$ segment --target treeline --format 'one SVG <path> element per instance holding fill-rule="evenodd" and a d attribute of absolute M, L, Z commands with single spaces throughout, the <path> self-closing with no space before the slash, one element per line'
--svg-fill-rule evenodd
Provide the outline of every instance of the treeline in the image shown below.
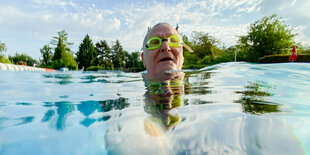
<path fill-rule="evenodd" d="M 130 53 L 123 49 L 123 48 L 121 44 L 117 39 L 110 47 L 106 40 L 101 40 L 95 44 L 93 44 L 91 39 L 90 39 L 89 35 L 86 35 L 82 42 L 79 46 L 79 50 L 76 54 L 76 60 L 78 63 L 79 67 L 84 67 L 90 70 L 106 69 L 136 71 L 140 71 L 144 70 L 144 67 L 141 59 L 140 58 L 141 53 L 138 51 L 132 52 Z"/>
<path fill-rule="evenodd" d="M 246 35 L 242 35 L 238 37 L 238 43 L 234 45 L 227 48 L 223 46 L 221 42 L 207 33 L 203 32 L 192 32 L 192 40 L 189 40 L 187 36 L 182 36 L 185 43 L 192 47 L 195 53 L 190 53 L 185 50 L 184 53 L 185 60 L 183 68 L 200 68 L 205 66 L 223 62 L 235 61 L 235 59 L 238 61 L 252 62 L 256 63 L 265 56 L 278 55 L 290 55 L 291 50 L 293 45 L 296 45 L 297 47 L 298 54 L 309 55 L 310 53 L 310 47 L 302 46 L 301 44 L 294 41 L 294 37 L 298 34 L 294 34 L 292 29 L 281 20 L 281 18 L 276 15 L 270 15 L 272 16 L 267 16 L 251 24 Z M 236 58 L 235 53 L 237 53 Z"/>
<path fill-rule="evenodd" d="M 64 29 L 63 31 L 58 32 L 58 37 L 54 37 L 51 43 L 54 47 L 54 54 L 52 51 L 53 48 L 48 45 L 44 45 L 44 47 L 40 50 L 42 57 L 40 60 L 42 66 L 44 67 L 58 69 L 62 67 L 66 67 L 72 69 L 79 69 L 92 70 L 105 69 L 122 70 L 139 71 L 144 69 L 142 62 L 140 59 L 140 52 L 132 52 L 130 53 L 124 50 L 120 42 L 117 39 L 112 46 L 108 45 L 107 40 L 101 40 L 94 44 L 90 38 L 88 33 L 84 38 L 80 44 L 78 50 L 75 54 L 75 58 L 73 52 L 72 53 L 69 47 L 73 44 L 67 41 L 67 34 Z"/>
<path fill-rule="evenodd" d="M 217 63 L 233 61 L 257 62 L 264 56 L 277 55 L 289 55 L 293 45 L 297 45 L 298 54 L 310 55 L 310 47 L 306 47 L 294 41 L 295 34 L 294 34 L 292 29 L 282 21 L 282 19 L 276 15 L 270 15 L 272 16 L 267 16 L 251 24 L 246 35 L 239 36 L 237 44 L 229 47 L 224 47 L 222 42 L 218 39 L 205 32 L 193 32 L 190 38 L 183 34 L 183 41 L 193 49 L 195 53 L 190 53 L 184 48 L 184 68 L 200 68 Z M 0 62 L 10 63 L 11 62 L 16 64 L 21 61 L 25 62 L 28 65 L 38 64 L 42 67 L 58 69 L 62 67 L 66 67 L 74 70 L 83 68 L 88 70 L 109 69 L 135 71 L 140 71 L 145 69 L 140 58 L 141 53 L 137 51 L 133 52 L 128 52 L 124 50 L 118 39 L 110 45 L 109 45 L 106 40 L 101 40 L 95 44 L 87 34 L 80 44 L 77 52 L 75 54 L 70 48 L 72 43 L 68 42 L 68 34 L 63 30 L 58 32 L 58 36 L 52 38 L 51 42 L 40 49 L 41 55 L 40 60 L 38 61 L 25 54 L 16 54 L 7 58 L 4 57 L 4 52 L 6 51 L 6 47 L 4 43 L 0 42 Z M 237 54 L 235 58 L 235 53 Z"/>
<path fill-rule="evenodd" d="M 41 67 L 57 69 L 64 67 L 66 67 L 72 70 L 82 69 L 87 70 L 96 70 L 100 69 L 107 70 L 116 70 L 137 71 L 141 71 L 145 69 L 142 62 L 140 58 L 141 53 L 139 51 L 131 52 L 130 53 L 123 49 L 121 44 L 118 39 L 111 45 L 108 44 L 106 40 L 101 40 L 94 44 L 90 38 L 88 33 L 84 38 L 80 44 L 77 52 L 75 53 L 69 48 L 74 44 L 68 41 L 68 34 L 65 30 L 61 30 L 63 31 L 58 32 L 58 36 L 52 38 L 50 43 L 45 45 L 40 49 L 41 57 L 38 61 L 23 53 L 21 54 L 17 53 L 12 56 L 8 56 L 8 60 L 4 56 L 4 52 L 6 51 L 6 47 L 4 43 L 0 43 L 0 62 L 9 63 L 20 64 L 21 62 L 25 65 L 33 66 L 35 63 Z"/>

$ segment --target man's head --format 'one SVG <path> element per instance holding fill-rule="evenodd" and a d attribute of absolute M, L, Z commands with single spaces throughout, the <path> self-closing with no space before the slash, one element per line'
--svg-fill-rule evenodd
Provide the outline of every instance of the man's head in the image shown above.
<path fill-rule="evenodd" d="M 166 23 L 159 23 L 152 28 L 146 35 L 144 40 L 142 49 L 143 49 L 142 57 L 143 63 L 149 73 L 161 73 L 168 70 L 181 70 L 184 62 L 182 43 L 182 38 L 179 32 L 175 28 L 170 25 Z M 153 46 L 152 47 L 154 41 L 155 45 L 161 45 L 159 46 Z"/>

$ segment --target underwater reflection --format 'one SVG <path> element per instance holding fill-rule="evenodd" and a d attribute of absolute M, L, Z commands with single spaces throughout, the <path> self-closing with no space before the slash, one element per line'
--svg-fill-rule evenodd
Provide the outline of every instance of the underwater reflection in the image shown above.
<path fill-rule="evenodd" d="M 211 90 L 213 88 L 209 86 L 209 82 L 206 80 L 208 79 L 212 78 L 211 77 L 212 72 L 204 72 L 198 71 L 200 72 L 186 72 L 184 82 L 185 82 L 184 87 L 185 85 L 185 94 L 193 94 L 202 95 L 211 94 L 215 93 Z M 192 80 L 192 77 L 196 77 L 193 79 L 197 79 L 194 81 L 190 81 L 190 77 Z"/>
<path fill-rule="evenodd" d="M 62 85 L 66 85 L 74 82 L 72 82 L 73 77 L 69 74 L 65 74 L 61 73 L 63 74 L 43 74 L 43 77 L 47 79 L 51 79 L 49 81 L 45 81 L 45 83 L 56 83 Z M 51 81 L 53 79 L 56 81 Z"/>
<path fill-rule="evenodd" d="M 266 100 L 265 97 L 268 97 L 273 95 L 272 91 L 272 87 L 266 83 L 265 83 L 261 81 L 258 81 L 254 82 L 249 82 L 249 85 L 245 87 L 247 89 L 244 91 L 236 91 L 235 93 L 239 94 L 243 94 L 242 95 L 241 99 L 234 102 L 238 103 L 241 103 L 243 110 L 245 113 L 256 114 L 260 114 L 276 112 L 280 112 L 279 108 L 280 104 L 272 102 Z"/>
<path fill-rule="evenodd" d="M 135 82 L 140 81 L 140 77 L 136 75 L 130 76 L 123 75 L 119 74 L 122 72 L 112 71 L 114 72 L 110 71 L 110 74 L 104 73 L 102 73 L 98 75 L 87 75 L 80 78 L 83 81 L 80 83 L 118 83 L 118 84 L 122 83 Z M 116 75 L 113 75 L 114 74 Z M 116 77 L 118 78 L 115 78 Z"/>
<path fill-rule="evenodd" d="M 84 80 L 80 83 L 92 83 L 96 82 L 103 83 L 111 83 L 105 78 L 108 78 L 108 76 L 100 75 L 101 76 L 97 75 L 98 76 L 92 75 L 88 75 L 86 76 L 81 78 L 81 80 Z"/>
<path fill-rule="evenodd" d="M 120 97 L 117 99 L 113 100 L 109 100 L 99 101 L 100 103 L 101 109 L 103 112 L 107 112 L 113 110 L 121 110 L 129 106 L 128 99 L 126 98 Z"/>
<path fill-rule="evenodd" d="M 85 118 L 81 121 L 80 120 L 80 124 L 86 127 L 88 127 L 94 123 L 97 122 L 106 121 L 110 119 L 112 117 L 106 113 L 112 110 L 121 110 L 129 106 L 128 100 L 129 99 L 120 97 L 116 99 L 105 100 L 99 101 L 81 101 L 80 104 L 75 104 L 71 102 L 65 101 L 55 102 L 46 102 L 44 103 L 44 107 L 48 108 L 40 122 L 50 122 L 50 127 L 56 127 L 57 130 L 65 130 L 67 126 L 67 117 L 75 111 L 79 111 Z M 104 115 L 99 115 L 102 117 L 96 118 L 92 118 L 91 115 L 96 112 L 100 112 Z M 27 118 L 28 122 L 23 123 L 28 123 L 34 119 L 32 119 Z"/>
<path fill-rule="evenodd" d="M 16 126 L 23 125 L 33 122 L 33 121 L 35 117 L 33 116 L 27 116 L 25 117 L 14 118 L 12 119 L 13 118 L 4 117 L 0 117 L 0 130 L 8 127 L 12 127 Z"/>
<path fill-rule="evenodd" d="M 56 123 L 56 126 L 57 130 L 64 130 L 66 127 L 66 120 L 69 114 L 75 110 L 75 109 L 74 105 L 70 102 L 64 101 L 60 101 L 62 102 L 56 102 L 55 105 L 57 108 L 56 112 L 58 116 Z"/>
<path fill-rule="evenodd" d="M 169 130 L 174 128 L 180 121 L 181 117 L 173 110 L 182 106 L 183 102 L 184 88 L 184 72 L 174 72 L 172 73 L 165 73 L 161 75 L 156 75 L 146 74 L 142 76 L 144 80 L 146 88 L 145 99 L 144 111 L 148 114 L 144 122 L 144 129 L 147 134 L 157 137 L 162 135 Z"/>

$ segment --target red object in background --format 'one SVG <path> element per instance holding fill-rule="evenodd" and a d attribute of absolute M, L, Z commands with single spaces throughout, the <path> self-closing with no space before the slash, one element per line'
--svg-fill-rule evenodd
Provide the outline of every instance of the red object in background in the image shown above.
<path fill-rule="evenodd" d="M 297 57 L 298 57 L 297 54 L 295 45 L 294 45 L 290 56 L 289 59 L 290 62 L 296 61 Z"/>
<path fill-rule="evenodd" d="M 54 72 L 56 70 L 52 69 L 45 68 L 44 67 L 45 71 L 50 72 Z"/>
<path fill-rule="evenodd" d="M 25 66 L 26 65 L 23 61 L 19 61 L 18 64 L 19 65 Z"/>

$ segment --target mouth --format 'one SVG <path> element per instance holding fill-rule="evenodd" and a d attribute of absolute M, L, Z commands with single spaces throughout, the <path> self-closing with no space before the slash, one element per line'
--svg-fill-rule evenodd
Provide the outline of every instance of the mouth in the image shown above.
<path fill-rule="evenodd" d="M 173 61 L 173 59 L 169 57 L 166 57 L 161 59 L 160 58 L 159 62 L 172 61 Z"/>

